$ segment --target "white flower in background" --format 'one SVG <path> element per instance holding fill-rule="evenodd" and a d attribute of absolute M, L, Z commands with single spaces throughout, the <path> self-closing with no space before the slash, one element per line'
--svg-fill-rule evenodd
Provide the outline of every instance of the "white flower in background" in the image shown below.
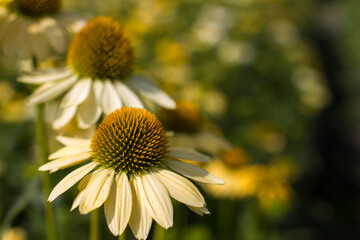
<path fill-rule="evenodd" d="M 175 134 L 168 139 L 173 146 L 180 146 L 189 148 L 193 148 L 197 150 L 216 157 L 222 150 L 233 148 L 232 144 L 227 140 L 217 128 L 206 121 L 200 111 L 199 107 L 193 102 L 185 100 L 177 100 L 176 102 L 177 108 L 172 110 L 166 109 L 162 109 L 159 113 L 160 120 L 162 121 L 167 130 L 175 132 Z"/>
<path fill-rule="evenodd" d="M 115 235 L 121 235 L 128 224 L 137 239 L 145 239 L 149 233 L 153 218 L 160 225 L 167 229 L 173 225 L 173 207 L 169 196 L 185 204 L 192 210 L 200 215 L 209 214 L 204 198 L 193 183 L 185 178 L 189 178 L 197 182 L 208 184 L 224 184 L 224 181 L 195 165 L 183 162 L 184 159 L 203 162 L 207 162 L 210 158 L 191 149 L 175 147 L 169 147 L 166 133 L 160 121 L 151 113 L 145 109 L 125 107 L 113 112 L 105 118 L 91 139 L 80 139 L 64 137 L 58 137 L 58 140 L 66 146 L 49 156 L 50 162 L 42 166 L 38 170 L 52 172 L 78 164 L 88 162 L 70 173 L 56 185 L 47 200 L 52 201 L 61 194 L 66 191 L 78 182 L 79 193 L 73 203 L 72 209 L 79 207 L 80 214 L 86 214 L 98 208 L 104 203 L 104 211 L 109 229 Z"/>
<path fill-rule="evenodd" d="M 12 0 L 1 3 L 0 10 L 0 47 L 6 56 L 17 56 L 22 59 L 29 59 L 33 57 L 40 61 L 45 60 L 55 53 L 65 53 L 73 35 L 81 29 L 85 23 L 81 18 L 72 13 L 61 10 L 61 0 Z"/>
<path fill-rule="evenodd" d="M 118 22 L 106 17 L 98 17 L 89 21 L 85 27 L 76 35 L 69 49 L 67 61 L 67 67 L 51 70 L 40 70 L 36 72 L 26 74 L 19 80 L 25 83 L 36 84 L 42 84 L 28 99 L 28 104 L 36 104 L 46 102 L 60 98 L 59 112 L 53 124 L 54 129 L 58 129 L 64 126 L 76 115 L 79 127 L 85 129 L 96 123 L 102 113 L 107 114 L 123 106 L 127 106 L 144 108 L 143 103 L 135 92 L 137 92 L 140 96 L 152 101 L 163 107 L 172 109 L 176 106 L 174 101 L 165 93 L 154 84 L 140 76 L 132 75 L 134 64 L 134 52 L 129 40 Z"/>

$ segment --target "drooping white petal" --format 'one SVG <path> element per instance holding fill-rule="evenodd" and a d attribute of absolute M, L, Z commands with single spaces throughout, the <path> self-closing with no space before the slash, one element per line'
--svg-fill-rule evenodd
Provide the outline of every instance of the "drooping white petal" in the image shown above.
<path fill-rule="evenodd" d="M 118 91 L 120 97 L 124 103 L 125 106 L 140 108 L 144 108 L 144 107 L 141 101 L 137 95 L 128 87 L 123 83 L 118 81 L 114 83 L 117 91 Z"/>
<path fill-rule="evenodd" d="M 88 78 L 84 79 L 80 79 L 72 88 L 62 99 L 60 106 L 62 108 L 70 107 L 78 105 L 82 103 L 88 97 L 91 87 L 92 83 L 92 79 Z"/>
<path fill-rule="evenodd" d="M 18 78 L 18 81 L 25 83 L 32 84 L 38 84 L 59 80 L 70 77 L 73 73 L 69 68 L 59 68 L 55 69 L 50 69 L 52 70 L 46 69 L 37 70 L 34 72 L 25 72 L 23 77 Z"/>
<path fill-rule="evenodd" d="M 211 155 L 215 155 L 220 153 L 221 151 L 225 149 L 229 149 L 233 148 L 232 144 L 224 137 L 221 135 L 217 133 L 207 130 L 203 130 L 193 136 L 193 140 L 199 150 L 200 150 Z"/>
<path fill-rule="evenodd" d="M 207 171 L 202 168 L 195 165 L 175 160 L 167 159 L 167 166 L 184 176 L 199 182 L 213 184 L 224 184 L 225 182 L 221 179 L 211 174 Z"/>
<path fill-rule="evenodd" d="M 71 12 L 65 11 L 61 11 L 55 16 L 54 16 L 60 24 L 68 33 L 72 34 L 72 35 L 77 33 L 86 25 L 86 21 L 81 18 L 77 15 Z"/>
<path fill-rule="evenodd" d="M 43 165 L 38 169 L 41 171 L 46 171 L 50 170 L 51 173 L 56 171 L 60 169 L 62 169 L 73 166 L 82 162 L 90 158 L 91 154 L 87 152 L 86 153 L 82 153 L 70 156 L 62 157 L 56 160 L 51 161 Z"/>
<path fill-rule="evenodd" d="M 42 26 L 39 21 L 35 20 L 32 20 L 32 21 L 28 28 L 28 32 L 30 37 L 28 41 L 31 47 L 33 55 L 37 58 L 36 59 L 41 61 L 46 59 L 49 55 L 49 44 L 45 38 L 45 34 Z"/>
<path fill-rule="evenodd" d="M 85 129 L 86 129 L 92 126 L 100 118 L 102 111 L 100 105 L 100 101 L 101 93 L 103 89 L 103 84 L 98 80 L 96 80 L 93 85 L 87 98 L 81 105 L 80 103 L 79 109 L 77 115 L 78 124 L 80 128 Z"/>
<path fill-rule="evenodd" d="M 108 198 L 104 204 L 104 211 L 108 226 L 111 232 L 116 236 L 121 235 L 125 229 L 129 221 L 131 215 L 132 207 L 132 198 L 131 187 L 125 172 L 121 172 L 123 173 L 116 175 L 116 181 L 111 190 L 110 194 Z"/>
<path fill-rule="evenodd" d="M 10 14 L 5 17 L 1 23 L 0 34 L 0 39 L 3 39 L 8 33 L 12 26 L 13 22 L 19 18 L 20 17 L 16 15 L 18 14 Z"/>
<path fill-rule="evenodd" d="M 188 208 L 199 215 L 202 216 L 205 214 L 210 215 L 210 213 L 208 209 L 204 206 L 205 207 L 200 207 L 200 208 L 187 205 Z"/>
<path fill-rule="evenodd" d="M 209 162 L 210 160 L 210 158 L 208 156 L 196 151 L 192 149 L 181 147 L 172 147 L 170 148 L 170 152 L 168 155 L 172 157 L 187 160 L 191 160 L 201 162 Z"/>
<path fill-rule="evenodd" d="M 83 146 L 87 146 L 89 147 L 91 143 L 91 139 L 76 138 L 63 136 L 57 136 L 56 139 L 61 143 L 66 146 Z"/>
<path fill-rule="evenodd" d="M 44 84 L 35 90 L 32 95 L 30 95 L 27 99 L 28 104 L 36 104 L 50 100 L 55 98 L 59 96 L 72 86 L 71 85 L 75 83 L 78 77 L 76 76 L 72 76 L 68 78 L 57 82 L 49 82 Z"/>
<path fill-rule="evenodd" d="M 143 77 L 139 76 L 133 76 L 130 81 L 130 82 L 135 89 L 143 96 L 149 99 L 163 107 L 169 109 L 175 109 L 176 105 L 175 101 L 172 99 L 156 85 L 144 79 Z"/>
<path fill-rule="evenodd" d="M 173 208 L 169 194 L 167 190 L 163 184 L 153 174 L 149 173 L 150 174 L 145 174 L 141 176 L 141 180 L 142 184 L 139 187 L 140 194 L 146 198 L 143 198 L 148 212 L 156 222 L 166 229 L 167 229 L 173 225 Z"/>
<path fill-rule="evenodd" d="M 20 27 L 19 26 L 19 31 L 17 37 L 16 44 L 14 43 L 17 47 L 16 51 L 18 55 L 21 59 L 30 59 L 31 57 L 30 46 L 27 44 L 25 44 L 23 43 L 24 39 L 29 39 L 29 35 L 27 30 L 30 24 L 29 20 L 25 18 L 24 18 Z"/>
<path fill-rule="evenodd" d="M 115 171 L 112 169 L 103 169 L 95 176 L 92 181 L 90 180 L 84 190 L 84 194 L 80 202 L 79 209 L 81 214 L 86 214 L 99 207 L 103 204 L 108 197 L 113 182 Z"/>
<path fill-rule="evenodd" d="M 41 19 L 41 24 L 48 41 L 50 45 L 57 53 L 61 53 L 65 52 L 66 48 L 66 39 L 63 31 L 57 22 L 54 18 L 46 17 L 45 17 Z"/>
<path fill-rule="evenodd" d="M 64 192 L 70 188 L 75 184 L 82 178 L 91 171 L 97 166 L 97 162 L 92 162 L 79 168 L 75 170 L 70 173 L 59 182 L 52 191 L 48 199 L 51 203 L 54 199 Z"/>
<path fill-rule="evenodd" d="M 144 203 L 144 196 L 140 195 L 139 186 L 140 185 L 142 186 L 141 180 L 139 176 L 134 176 L 131 180 L 130 185 L 131 183 L 132 191 L 132 200 L 133 198 L 132 211 L 131 216 L 129 221 L 129 225 L 134 235 L 137 239 L 146 239 L 149 233 L 151 227 L 152 221 L 152 219 L 148 212 Z"/>
<path fill-rule="evenodd" d="M 101 105 L 104 113 L 108 115 L 109 114 L 115 110 L 120 108 L 122 107 L 122 103 L 119 96 L 110 80 L 106 80 L 104 84 L 102 97 L 101 98 Z"/>
<path fill-rule="evenodd" d="M 170 196 L 178 201 L 183 203 L 187 205 L 190 205 L 194 207 L 202 207 L 205 205 L 205 201 L 203 197 L 195 185 L 185 178 L 171 171 L 164 169 L 153 168 L 151 171 L 165 186 L 169 192 Z"/>
<path fill-rule="evenodd" d="M 17 42 L 15 41 L 17 38 L 19 33 L 20 27 L 22 23 L 22 19 L 20 18 L 15 18 L 14 20 L 6 24 L 10 25 L 8 27 L 7 33 L 3 36 L 1 40 L 2 48 L 4 55 L 8 56 L 12 56 L 15 55 L 17 47 Z"/>
<path fill-rule="evenodd" d="M 84 191 L 80 191 L 77 196 L 74 200 L 72 205 L 71 208 L 70 212 L 71 211 L 72 211 L 79 206 L 81 200 L 84 194 Z"/>
<path fill-rule="evenodd" d="M 89 152 L 89 146 L 83 145 L 77 145 L 73 146 L 66 146 L 60 149 L 53 153 L 49 156 L 49 159 L 53 159 L 70 156 L 76 155 L 81 153 L 85 153 Z"/>
<path fill-rule="evenodd" d="M 72 106 L 74 107 L 60 108 L 57 110 L 59 111 L 58 115 L 53 122 L 52 127 L 57 130 L 69 123 L 70 121 L 75 115 L 78 107 L 76 106 Z"/>
<path fill-rule="evenodd" d="M 70 211 L 74 210 L 77 206 L 78 207 L 84 194 L 84 191 L 83 191 L 87 185 L 94 176 L 96 176 L 97 173 L 103 169 L 98 169 L 96 170 L 91 172 L 82 178 L 77 187 L 79 191 L 79 193 L 73 202 L 72 206 Z"/>

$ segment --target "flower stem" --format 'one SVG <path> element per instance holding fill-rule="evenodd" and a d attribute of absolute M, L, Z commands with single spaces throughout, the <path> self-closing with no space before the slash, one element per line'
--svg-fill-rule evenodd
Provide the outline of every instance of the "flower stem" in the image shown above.
<path fill-rule="evenodd" d="M 99 240 L 99 210 L 97 209 L 93 211 L 92 210 L 90 221 L 90 235 L 89 239 L 92 240 Z"/>
<path fill-rule="evenodd" d="M 127 234 L 128 236 L 127 231 L 127 227 L 122 234 L 118 237 L 118 240 L 126 240 L 127 238 Z"/>
<path fill-rule="evenodd" d="M 159 224 L 155 224 L 154 232 L 153 234 L 153 238 L 151 239 L 156 240 L 162 240 L 166 238 L 164 238 L 165 236 L 165 229 L 160 226 Z"/>
<path fill-rule="evenodd" d="M 43 172 L 41 172 L 42 181 L 44 197 L 45 211 L 45 220 L 46 224 L 47 236 L 48 240 L 56 240 L 56 234 L 54 216 L 53 209 L 51 203 L 46 200 L 49 195 L 50 195 L 51 187 L 50 174 Z M 48 147 L 47 142 L 46 133 L 43 114 L 43 104 L 39 104 L 37 107 L 36 130 L 39 147 L 41 159 L 41 165 L 46 163 L 48 159 Z"/>

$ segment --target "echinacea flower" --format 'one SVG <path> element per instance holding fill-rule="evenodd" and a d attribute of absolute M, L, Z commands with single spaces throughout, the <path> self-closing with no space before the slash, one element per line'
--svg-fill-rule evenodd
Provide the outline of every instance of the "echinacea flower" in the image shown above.
<path fill-rule="evenodd" d="M 98 127 L 92 139 L 80 139 L 58 136 L 58 140 L 66 146 L 49 156 L 50 162 L 41 166 L 39 170 L 52 172 L 78 164 L 88 162 L 70 173 L 56 185 L 47 200 L 52 201 L 79 181 L 78 187 L 79 193 L 73 203 L 72 209 L 79 207 L 80 214 L 86 214 L 98 208 L 104 203 L 104 211 L 109 229 L 115 235 L 121 235 L 128 223 L 137 239 L 145 239 L 149 233 L 153 218 L 160 225 L 167 229 L 173 225 L 173 207 L 169 196 L 185 204 L 192 210 L 201 215 L 209 213 L 204 198 L 194 184 L 190 182 L 187 178 L 200 183 L 211 184 L 223 184 L 223 181 L 198 166 L 182 161 L 189 160 L 204 162 L 210 160 L 207 156 L 190 149 L 168 146 L 168 139 L 165 131 L 160 121 L 146 109 L 124 107 L 109 114 Z"/>
<path fill-rule="evenodd" d="M 67 12 L 61 10 L 61 0 L 11 0 L 1 4 L 0 11 L 0 47 L 6 56 L 12 56 L 16 55 L 22 59 L 29 59 L 33 57 L 41 61 L 45 60 L 55 53 L 60 54 L 65 52 L 70 42 L 73 35 L 84 25 L 85 21 L 73 13 Z"/>
<path fill-rule="evenodd" d="M 107 17 L 98 17 L 88 21 L 87 25 L 75 36 L 73 41 L 70 46 L 67 58 L 67 67 L 51 70 L 40 70 L 36 72 L 27 74 L 19 80 L 23 82 L 33 84 L 42 84 L 28 99 L 28 104 L 35 104 L 47 102 L 55 99 L 60 101 L 59 106 L 59 113 L 53 124 L 53 128 L 58 129 L 64 126 L 76 115 L 79 127 L 85 129 L 96 123 L 102 113 L 109 114 L 116 109 L 126 106 L 144 108 L 143 103 L 135 92 L 137 92 L 140 96 L 152 101 L 165 108 L 175 108 L 175 102 L 165 93 L 154 84 L 137 75 L 132 75 L 134 67 L 134 51 L 127 36 L 117 21 Z"/>
<path fill-rule="evenodd" d="M 232 148 L 232 145 L 214 125 L 205 120 L 198 106 L 194 102 L 186 100 L 176 100 L 176 109 L 162 109 L 159 113 L 160 120 L 162 121 L 167 130 L 177 133 L 168 140 L 175 146 L 189 147 L 213 156 L 217 155 L 223 150 Z"/>

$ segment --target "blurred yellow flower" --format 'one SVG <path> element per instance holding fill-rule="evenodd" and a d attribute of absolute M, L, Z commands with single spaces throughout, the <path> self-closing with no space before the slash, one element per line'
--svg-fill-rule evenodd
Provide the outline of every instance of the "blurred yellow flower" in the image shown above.
<path fill-rule="evenodd" d="M 235 148 L 227 153 L 222 155 L 223 159 L 210 162 L 203 166 L 204 168 L 225 180 L 226 184 L 221 187 L 211 185 L 206 186 L 206 190 L 213 196 L 217 198 L 225 198 L 238 199 L 246 197 L 253 197 L 258 199 L 260 206 L 265 209 L 269 209 L 276 203 L 288 204 L 293 194 L 293 191 L 290 184 L 296 177 L 299 169 L 287 158 L 281 158 L 268 165 L 260 164 L 245 165 L 243 158 L 247 159 L 245 153 L 241 150 Z M 233 163 L 237 159 L 238 163 Z"/>
<path fill-rule="evenodd" d="M 172 41 L 169 39 L 161 39 L 156 42 L 155 48 L 156 56 L 162 61 L 167 64 L 177 65 L 181 65 L 186 63 L 188 60 L 187 50 L 185 46 L 183 44 L 176 42 Z"/>
<path fill-rule="evenodd" d="M 27 240 L 27 236 L 26 232 L 23 228 L 19 227 L 13 227 L 15 228 L 11 228 L 7 229 L 3 235 L 2 240 Z"/>

